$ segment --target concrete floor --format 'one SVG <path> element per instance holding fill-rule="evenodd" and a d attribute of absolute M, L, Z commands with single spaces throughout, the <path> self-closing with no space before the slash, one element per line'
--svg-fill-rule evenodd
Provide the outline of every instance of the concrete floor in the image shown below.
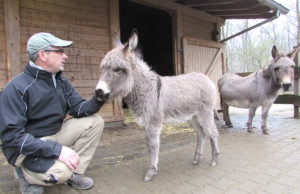
<path fill-rule="evenodd" d="M 192 161 L 195 147 L 196 139 L 194 132 L 185 125 L 167 126 L 163 131 L 161 137 L 161 147 L 158 170 L 158 174 L 152 182 L 143 183 L 143 178 L 147 168 L 148 156 L 144 131 L 132 122 L 125 126 L 106 128 L 103 134 L 95 155 L 86 174 L 94 179 L 95 185 L 91 190 L 80 192 L 73 189 L 66 185 L 56 185 L 45 189 L 47 193 L 103 193 L 107 194 L 132 193 L 164 193 L 205 193 L 209 194 L 216 193 L 289 193 L 300 193 L 300 120 L 293 119 L 292 105 L 273 105 L 267 122 L 271 132 L 270 136 L 261 133 L 259 111 L 252 124 L 256 127 L 254 133 L 247 133 L 246 124 L 248 116 L 246 111 L 234 108 L 230 108 L 231 118 L 234 128 L 225 128 L 223 121 L 218 121 L 219 137 L 219 145 L 221 152 L 217 166 L 213 167 L 208 166 L 211 156 L 209 141 L 205 144 L 204 156 L 199 165 L 192 165 Z M 13 169 L 5 161 L 1 152 L 0 157 L 0 193 L 19 193 L 17 181 L 12 176 Z"/>

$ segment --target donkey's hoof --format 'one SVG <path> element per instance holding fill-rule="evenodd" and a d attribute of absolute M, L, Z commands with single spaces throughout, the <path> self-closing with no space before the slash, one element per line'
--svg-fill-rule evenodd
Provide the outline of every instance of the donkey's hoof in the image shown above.
<path fill-rule="evenodd" d="M 229 128 L 233 128 L 233 127 L 232 123 L 228 123 L 230 124 L 226 123 L 226 126 Z"/>
<path fill-rule="evenodd" d="M 247 131 L 250 133 L 254 133 L 254 129 L 251 127 L 252 128 L 247 128 Z"/>
<path fill-rule="evenodd" d="M 149 169 L 146 174 L 144 180 L 146 182 L 151 181 L 156 174 L 157 174 L 156 170 L 152 169 Z"/>
<path fill-rule="evenodd" d="M 270 134 L 270 130 L 267 128 L 263 128 L 262 130 L 264 134 L 268 134 L 266 135 Z"/>
<path fill-rule="evenodd" d="M 145 176 L 144 181 L 144 182 L 148 182 L 152 180 L 153 178 L 154 177 Z"/>
<path fill-rule="evenodd" d="M 212 167 L 213 167 L 217 165 L 217 161 L 213 160 L 212 160 L 210 164 Z"/>
<path fill-rule="evenodd" d="M 200 160 L 193 160 L 192 164 L 195 165 L 199 164 L 200 162 Z"/>

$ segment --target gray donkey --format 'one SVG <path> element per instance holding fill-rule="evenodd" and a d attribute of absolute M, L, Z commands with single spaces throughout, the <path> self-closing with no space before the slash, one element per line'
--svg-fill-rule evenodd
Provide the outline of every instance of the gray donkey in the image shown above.
<path fill-rule="evenodd" d="M 160 142 L 160 135 L 164 123 L 179 123 L 187 121 L 195 129 L 197 136 L 197 144 L 193 164 L 198 164 L 203 154 L 203 146 L 205 137 L 209 137 L 212 149 L 212 153 L 211 166 L 215 166 L 217 162 L 217 158 L 219 154 L 218 141 L 218 131 L 214 122 L 214 111 L 216 100 L 216 88 L 212 81 L 206 76 L 200 73 L 192 73 L 176 76 L 169 76 L 163 77 L 150 70 L 149 66 L 142 60 L 140 55 L 137 50 L 138 38 L 137 34 L 134 30 L 127 43 L 123 45 L 119 42 L 115 48 L 106 54 L 100 65 L 100 69 L 101 73 L 99 81 L 96 87 L 96 95 L 98 99 L 111 99 L 119 95 L 121 95 L 136 119 L 139 125 L 145 128 L 150 162 L 148 170 L 143 181 L 150 181 L 157 173 L 158 158 Z"/>
<path fill-rule="evenodd" d="M 267 68 L 255 72 L 245 77 L 241 77 L 235 74 L 228 73 L 222 76 L 218 81 L 218 86 L 222 101 L 223 114 L 224 120 L 227 126 L 232 127 L 232 124 L 229 117 L 228 107 L 231 106 L 242 108 L 249 108 L 249 116 L 247 124 L 248 132 L 253 132 L 252 123 L 257 107 L 262 106 L 262 116 L 261 128 L 264 134 L 269 134 L 269 130 L 266 126 L 266 122 L 269 109 L 278 96 L 280 88 L 283 88 L 284 92 L 288 90 L 292 84 L 295 64 L 293 59 L 300 46 L 299 43 L 292 51 L 285 55 L 278 52 L 276 46 L 273 46 L 272 51 L 272 55 L 273 59 Z"/>

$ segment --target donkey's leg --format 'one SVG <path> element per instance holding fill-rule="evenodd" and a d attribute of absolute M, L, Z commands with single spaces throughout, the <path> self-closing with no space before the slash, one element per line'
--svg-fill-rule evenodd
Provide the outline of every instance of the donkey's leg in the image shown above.
<path fill-rule="evenodd" d="M 220 153 L 220 151 L 218 145 L 218 133 L 216 134 L 217 133 L 212 133 L 210 136 L 210 140 L 212 149 L 212 153 L 211 166 L 215 166 L 217 164 L 217 160 Z M 217 130 L 216 128 L 215 130 Z"/>
<path fill-rule="evenodd" d="M 193 127 L 197 135 L 197 143 L 194 157 L 193 164 L 198 164 L 202 158 L 203 154 L 203 148 L 205 141 L 205 134 L 203 134 L 202 126 L 199 124 L 196 117 L 193 117 L 193 119 L 189 121 L 190 126 Z"/>
<path fill-rule="evenodd" d="M 255 115 L 255 111 L 256 113 L 257 106 L 253 106 L 249 108 L 249 112 L 247 126 L 247 131 L 251 133 L 255 132 L 254 131 L 252 125 L 253 118 Z"/>
<path fill-rule="evenodd" d="M 158 158 L 160 142 L 160 135 L 162 128 L 162 124 L 158 127 L 159 126 L 154 127 L 149 126 L 145 128 L 146 132 L 147 145 L 149 154 L 149 168 L 145 176 L 144 180 L 145 182 L 150 181 L 153 179 L 153 178 L 157 173 Z"/>
<path fill-rule="evenodd" d="M 223 118 L 225 122 L 226 126 L 230 127 L 231 129 L 233 126 L 230 119 L 229 112 L 229 107 L 223 100 L 222 102 L 223 116 Z"/>
<path fill-rule="evenodd" d="M 211 144 L 212 152 L 211 166 L 215 166 L 217 163 L 217 159 L 220 153 L 220 151 L 218 145 L 218 136 L 219 134 L 216 126 L 214 120 L 213 111 L 209 110 L 211 111 L 204 111 L 200 113 L 201 114 L 197 116 L 197 119 L 199 123 L 202 127 L 202 134 L 204 134 L 207 136 L 209 136 Z"/>
<path fill-rule="evenodd" d="M 266 106 L 262 106 L 262 111 L 261 120 L 262 118 L 261 124 L 261 128 L 264 134 L 268 134 L 270 133 L 269 130 L 266 125 L 266 121 L 268 116 L 269 109 L 271 108 L 272 104 Z"/>

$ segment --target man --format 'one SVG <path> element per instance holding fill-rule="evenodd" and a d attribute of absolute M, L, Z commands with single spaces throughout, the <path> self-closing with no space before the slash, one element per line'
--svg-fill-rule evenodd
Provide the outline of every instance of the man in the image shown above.
<path fill-rule="evenodd" d="M 104 123 L 102 118 L 95 114 L 105 102 L 97 100 L 95 96 L 88 100 L 81 98 L 71 85 L 69 81 L 61 75 L 64 68 L 65 62 L 68 57 L 64 52 L 63 47 L 69 47 L 73 42 L 60 39 L 48 33 L 41 33 L 32 35 L 27 43 L 27 52 L 30 60 L 23 72 L 11 80 L 0 93 L 0 126 L 1 148 L 8 162 L 15 167 L 15 174 L 19 181 L 21 193 L 44 193 L 44 187 L 66 182 L 74 188 L 79 190 L 88 189 L 93 186 L 93 180 L 83 175 L 94 153 L 97 146 L 104 127 Z M 67 113 L 73 117 L 65 119 Z"/>

